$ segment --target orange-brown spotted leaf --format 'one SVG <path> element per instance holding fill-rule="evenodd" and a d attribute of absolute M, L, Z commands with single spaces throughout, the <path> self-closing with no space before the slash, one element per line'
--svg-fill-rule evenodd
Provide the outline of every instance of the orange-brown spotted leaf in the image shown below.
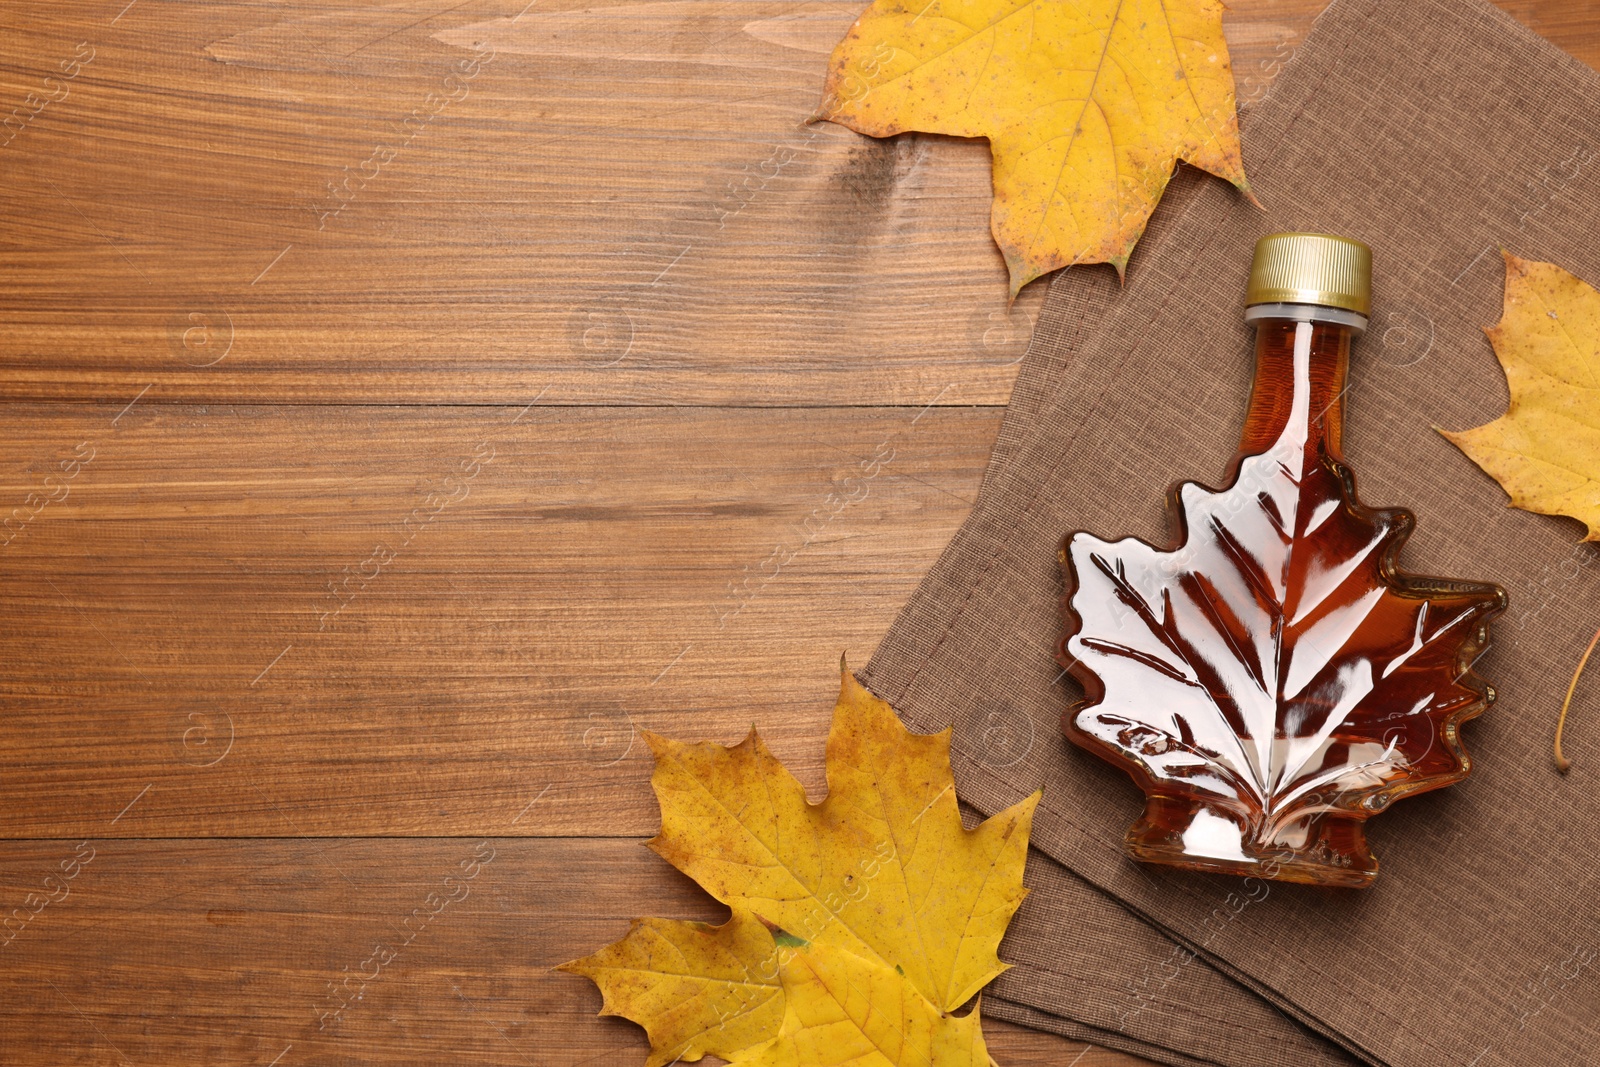
<path fill-rule="evenodd" d="M 878 138 L 913 131 L 989 139 L 993 154 L 992 232 L 1007 260 L 1013 296 L 1027 282 L 1057 268 L 1079 263 L 1110 262 L 1121 272 L 1180 159 L 1249 190 L 1241 159 L 1233 79 L 1218 0 L 875 0 L 833 52 L 818 116 Z"/>
<path fill-rule="evenodd" d="M 1507 377 L 1511 402 L 1505 415 L 1487 425 L 1458 433 L 1440 432 L 1504 487 L 1513 506 L 1538 513 L 1570 516 L 1587 525 L 1586 541 L 1600 541 L 1600 292 L 1557 265 L 1520 259 L 1507 253 L 1504 311 L 1500 323 L 1486 331 Z"/>

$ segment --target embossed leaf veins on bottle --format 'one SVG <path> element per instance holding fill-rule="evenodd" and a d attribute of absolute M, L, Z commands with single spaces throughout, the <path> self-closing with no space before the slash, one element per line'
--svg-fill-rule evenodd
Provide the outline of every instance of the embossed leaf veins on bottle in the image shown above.
<path fill-rule="evenodd" d="M 1494 691 L 1471 671 L 1488 641 L 1488 622 L 1506 608 L 1505 592 L 1492 584 L 1407 575 L 1396 562 L 1414 521 L 1409 511 L 1364 507 L 1340 450 L 1343 410 L 1352 341 L 1367 326 L 1372 254 L 1359 242 L 1323 235 L 1278 233 L 1258 243 L 1245 316 L 1257 326 L 1256 379 L 1229 487 L 1218 492 L 1187 482 L 1171 491 L 1178 543 L 1164 551 L 1132 538 L 1110 543 L 1083 531 L 1067 538 L 1061 554 L 1068 586 L 1060 661 L 1085 689 L 1088 700 L 1063 716 L 1068 738 L 1128 772 L 1147 794 L 1146 810 L 1126 835 L 1126 850 L 1138 860 L 1302 883 L 1358 887 L 1371 885 L 1379 866 L 1365 840 L 1364 823 L 1398 798 L 1458 782 L 1471 768 L 1459 728 L 1494 701 Z"/>

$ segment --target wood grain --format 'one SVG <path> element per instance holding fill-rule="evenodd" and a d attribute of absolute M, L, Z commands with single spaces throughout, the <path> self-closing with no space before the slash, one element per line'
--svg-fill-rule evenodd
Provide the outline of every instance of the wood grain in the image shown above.
<path fill-rule="evenodd" d="M 656 820 L 641 729 L 734 743 L 756 721 L 777 751 L 815 784 L 842 651 L 862 663 L 970 506 L 999 417 L 995 408 L 872 409 L 509 409 L 136 407 L 114 419 L 115 407 L 50 406 L 12 409 L 21 440 L 0 442 L 0 500 L 16 503 L 0 560 L 11 619 L 0 635 L 0 697 L 9 727 L 0 738 L 0 835 L 501 834 L 532 795 L 544 797 L 517 827 L 523 833 L 648 835 Z M 147 785 L 150 791 L 111 828 L 106 823 Z"/>
<path fill-rule="evenodd" d="M 444 1062 L 493 1065 L 580 1064 L 604 1057 L 637 1062 L 643 1033 L 625 1020 L 597 1017 L 601 998 L 589 982 L 550 968 L 620 937 L 636 915 L 723 922 L 727 911 L 636 841 L 456 838 L 395 841 L 43 841 L 0 845 L 0 902 L 9 913 L 35 892 L 58 897 L 0 935 L 0 1019 L 8 1063 L 249 1064 L 280 1067 L 355 1062 L 428 1067 Z M 1012 1067 L 1070 1061 L 1084 1046 L 992 1021 L 985 1023 L 994 1056 Z M 1078 1067 L 1137 1067 L 1139 1061 L 1100 1049 L 1083 1054 Z"/>
<path fill-rule="evenodd" d="M 641 1033 L 597 1011 L 593 988 L 547 968 L 615 938 L 634 914 L 715 918 L 717 907 L 634 841 L 655 828 L 638 728 L 733 741 L 752 721 L 815 791 L 838 651 L 863 659 L 970 506 L 1044 287 L 1006 307 L 1003 263 L 988 236 L 989 162 L 983 143 L 919 135 L 877 143 L 831 125 L 807 126 L 828 51 L 860 5 L 829 0 L 398 0 L 379 3 L 17 0 L 0 21 L 0 575 L 8 616 L 0 636 L 0 902 L 0 1043 L 7 1064 L 638 1063 Z M 1298 48 L 1323 0 L 1234 0 L 1225 19 L 1242 103 L 1258 102 Z M 329 995 L 483 840 L 495 860 L 328 1029 Z M 1501 0 L 1501 7 L 1591 65 L 1600 65 L 1600 12 L 1591 0 Z M 989 1021 L 1000 1063 L 1122 1067 L 1139 1061 Z M 61 899 L 31 910 L 82 840 L 95 852 Z"/>
<path fill-rule="evenodd" d="M 283 4 L 139 3 L 112 25 L 125 0 L 35 0 L 7 7 L 6 22 L 23 30 L 8 45 L 0 98 L 21 97 L 52 75 L 65 92 L 3 150 L 8 180 L 1 196 L 15 250 L 0 268 L 0 385 L 11 397 L 126 399 L 151 383 L 153 401 L 509 403 L 547 389 L 550 403 L 920 404 L 932 377 L 961 380 L 967 402 L 1002 403 L 1041 291 L 1006 309 L 1003 264 L 988 235 L 987 149 L 982 143 L 920 137 L 874 142 L 831 124 L 803 125 L 817 101 L 827 50 L 854 18 L 851 4 L 763 1 L 665 0 L 590 9 L 556 0 L 513 20 L 502 2 L 414 2 L 361 8 L 326 0 Z M 66 83 L 56 67 L 86 41 L 94 58 Z M 477 37 L 494 58 L 475 62 Z"/>

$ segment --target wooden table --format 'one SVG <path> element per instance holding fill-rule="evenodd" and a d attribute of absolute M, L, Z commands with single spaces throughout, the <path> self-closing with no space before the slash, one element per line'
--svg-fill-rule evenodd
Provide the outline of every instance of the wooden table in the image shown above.
<path fill-rule="evenodd" d="M 0 17 L 4 230 L 0 266 L 0 495 L 6 623 L 0 633 L 0 915 L 0 1056 L 7 1064 L 642 1063 L 642 1033 L 597 1011 L 593 987 L 548 968 L 617 937 L 634 914 L 716 918 L 714 903 L 638 844 L 656 825 L 641 730 L 734 741 L 752 721 L 814 790 L 840 650 L 862 662 L 971 505 L 1044 285 L 1006 307 L 1003 265 L 987 233 L 989 170 L 984 144 L 921 135 L 874 142 L 828 124 L 806 127 L 828 51 L 859 9 L 851 2 L 656 0 L 584 8 L 581 0 L 211 3 L 188 0 L 14 0 Z M 1244 100 L 1257 97 L 1305 33 L 1321 0 L 1236 0 L 1227 25 Z M 1591 63 L 1600 63 L 1600 5 L 1572 0 L 1505 0 L 1503 7 Z M 994 1023 L 991 1047 L 1004 1064 L 1067 1063 L 1079 1045 Z M 1093 1049 L 1082 1067 L 1136 1062 Z M 472 870 L 465 897 L 443 879 Z M 373 945 L 404 946 L 379 965 Z"/>

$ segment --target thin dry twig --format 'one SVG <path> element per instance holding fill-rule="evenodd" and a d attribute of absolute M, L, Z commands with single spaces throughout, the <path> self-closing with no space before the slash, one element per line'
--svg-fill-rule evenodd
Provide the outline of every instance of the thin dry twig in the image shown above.
<path fill-rule="evenodd" d="M 1600 630 L 1597 631 L 1584 653 L 1574 674 L 1561 709 L 1555 734 L 1554 749 L 1554 756 L 1557 768 L 1560 773 L 1565 774 L 1571 769 L 1571 763 L 1563 754 L 1561 744 L 1563 732 L 1568 712 L 1577 686 L 1591 655 L 1600 641 Z"/>

